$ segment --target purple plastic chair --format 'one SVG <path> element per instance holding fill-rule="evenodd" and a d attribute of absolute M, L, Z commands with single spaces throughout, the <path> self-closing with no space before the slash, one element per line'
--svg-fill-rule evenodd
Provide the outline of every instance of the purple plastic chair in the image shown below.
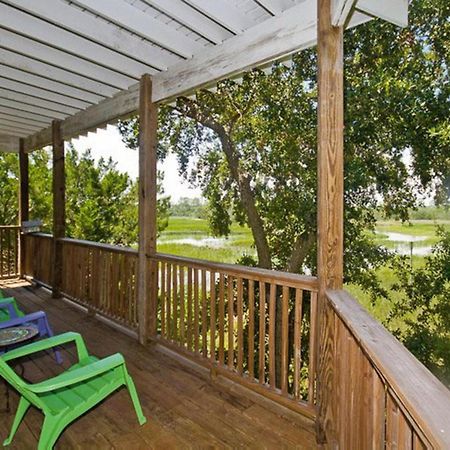
<path fill-rule="evenodd" d="M 11 298 L 4 298 L 0 299 L 0 310 L 6 310 L 8 314 L 9 318 L 3 321 L 0 320 L 0 329 L 8 328 L 16 326 L 31 325 L 37 327 L 41 338 L 54 336 L 52 330 L 48 322 L 45 312 L 41 311 L 36 312 L 24 315 L 18 308 L 14 298 L 10 297 Z M 59 351 L 55 349 L 55 359 L 58 364 L 62 364 L 62 358 Z M 4 352 L 0 351 L 0 355 Z"/>

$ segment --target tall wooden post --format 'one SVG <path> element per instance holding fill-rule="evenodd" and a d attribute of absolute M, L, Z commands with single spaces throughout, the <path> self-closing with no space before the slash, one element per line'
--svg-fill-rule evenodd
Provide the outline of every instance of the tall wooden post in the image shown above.
<path fill-rule="evenodd" d="M 61 132 L 61 125 L 60 121 L 54 120 L 52 124 L 53 168 L 53 269 L 52 296 L 58 299 L 61 295 L 60 291 L 62 282 L 63 260 L 62 248 L 57 239 L 65 237 L 65 166 L 64 143 Z"/>
<path fill-rule="evenodd" d="M 343 284 L 343 201 L 344 185 L 343 160 L 344 132 L 343 67 L 343 27 L 333 27 L 331 23 L 331 0 L 318 0 L 318 169 L 318 267 L 319 289 L 318 319 L 319 359 L 317 367 L 317 434 L 320 443 L 327 441 L 329 448 L 333 447 L 335 437 L 328 418 L 332 415 L 332 406 L 328 400 L 333 374 L 333 364 L 331 348 L 334 338 L 333 324 L 327 319 L 325 289 L 340 289 Z"/>
<path fill-rule="evenodd" d="M 29 166 L 28 155 L 24 149 L 24 139 L 19 139 L 19 219 L 19 226 L 21 226 L 23 222 L 29 220 Z M 19 274 L 22 278 L 25 274 L 25 247 L 24 236 L 20 233 L 19 244 Z"/>
<path fill-rule="evenodd" d="M 155 262 L 149 259 L 156 254 L 157 224 L 157 156 L 156 152 L 157 142 L 157 129 L 158 107 L 152 100 L 152 80 L 150 75 L 146 74 L 141 77 L 140 89 L 139 118 L 140 122 L 139 143 L 139 259 L 138 282 L 138 307 L 139 329 L 139 342 L 144 345 L 148 342 L 148 338 L 156 335 L 157 295 L 157 267 Z"/>

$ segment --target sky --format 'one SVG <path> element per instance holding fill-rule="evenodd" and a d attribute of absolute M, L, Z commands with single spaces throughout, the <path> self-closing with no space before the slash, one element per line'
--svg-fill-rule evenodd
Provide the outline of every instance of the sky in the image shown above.
<path fill-rule="evenodd" d="M 106 130 L 99 130 L 95 133 L 89 133 L 87 137 L 82 137 L 72 140 L 75 149 L 80 153 L 90 148 L 93 156 L 97 162 L 102 157 L 106 159 L 110 157 L 117 162 L 118 169 L 123 172 L 127 172 L 133 178 L 138 177 L 138 151 L 129 149 L 125 145 L 122 141 L 118 128 L 109 124 Z M 158 163 L 158 169 L 164 172 L 164 182 L 163 182 L 165 194 L 170 196 L 173 203 L 175 203 L 182 197 L 186 197 L 190 198 L 201 197 L 201 192 L 197 189 L 192 189 L 178 174 L 178 167 L 176 159 L 173 155 L 169 155 L 163 163 Z"/>

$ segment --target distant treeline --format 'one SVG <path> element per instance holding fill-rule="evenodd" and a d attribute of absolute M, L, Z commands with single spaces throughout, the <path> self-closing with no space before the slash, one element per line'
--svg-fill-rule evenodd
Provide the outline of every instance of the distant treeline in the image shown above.
<path fill-rule="evenodd" d="M 207 219 L 207 204 L 199 198 L 191 198 L 181 197 L 177 203 L 171 205 L 169 212 L 170 216 L 181 217 L 190 217 L 203 219 Z"/>

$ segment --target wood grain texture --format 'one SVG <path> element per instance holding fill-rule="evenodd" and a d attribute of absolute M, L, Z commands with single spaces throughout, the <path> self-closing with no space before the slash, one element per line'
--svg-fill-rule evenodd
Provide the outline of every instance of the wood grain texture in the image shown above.
<path fill-rule="evenodd" d="M 156 201 L 157 181 L 156 161 L 157 131 L 157 126 L 158 109 L 156 104 L 151 101 L 152 95 L 152 80 L 150 75 L 143 75 L 140 82 L 139 99 L 139 122 L 140 126 L 139 133 L 139 257 L 138 290 L 139 342 L 145 346 L 149 337 L 155 336 L 156 328 L 157 300 L 155 286 L 157 282 L 157 275 L 155 269 L 148 258 L 156 253 L 156 238 L 157 230 L 156 217 L 157 205 Z"/>
<path fill-rule="evenodd" d="M 63 261 L 63 253 L 60 245 L 57 239 L 65 237 L 65 222 L 66 218 L 65 209 L 65 164 L 64 143 L 61 132 L 61 122 L 56 120 L 52 122 L 52 137 L 53 159 L 53 168 L 52 172 L 53 182 L 52 186 L 53 196 L 53 235 L 54 239 L 53 260 L 53 274 L 52 285 L 54 298 L 60 297 L 60 292 L 62 279 Z"/>

